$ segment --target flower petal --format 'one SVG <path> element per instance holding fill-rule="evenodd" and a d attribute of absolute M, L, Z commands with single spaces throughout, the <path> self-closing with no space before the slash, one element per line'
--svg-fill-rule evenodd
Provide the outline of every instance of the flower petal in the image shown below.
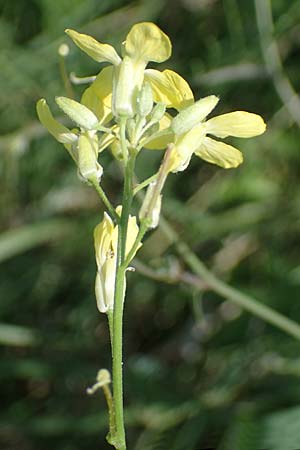
<path fill-rule="evenodd" d="M 65 144 L 71 144 L 77 141 L 78 137 L 77 135 L 73 133 L 67 128 L 58 122 L 53 116 L 49 108 L 45 99 L 40 99 L 37 103 L 36 107 L 37 109 L 37 114 L 39 119 L 42 124 L 55 139 L 59 142 Z"/>
<path fill-rule="evenodd" d="M 95 286 L 95 292 L 97 307 L 100 313 L 105 313 L 108 311 L 109 307 L 106 303 L 106 297 L 104 291 L 104 287 L 105 287 L 100 275 L 98 271 L 96 275 Z"/>
<path fill-rule="evenodd" d="M 266 125 L 261 116 L 251 113 L 243 111 L 237 111 L 218 116 L 211 119 L 206 122 L 207 128 L 207 132 L 221 138 L 224 138 L 228 136 L 232 136 L 236 137 L 247 138 L 263 134 L 266 128 Z"/>
<path fill-rule="evenodd" d="M 134 60 L 141 60 L 147 62 L 151 61 L 160 63 L 166 60 L 170 57 L 172 48 L 171 43 L 167 35 L 154 24 L 149 22 L 144 22 L 133 25 L 127 36 L 124 47 L 126 54 Z"/>
<path fill-rule="evenodd" d="M 113 81 L 113 67 L 110 66 L 103 69 L 98 75 L 95 80 L 84 92 L 81 99 L 81 103 L 91 110 L 97 117 L 100 123 L 102 124 L 110 120 L 111 118 L 112 85 Z"/>
<path fill-rule="evenodd" d="M 130 215 L 129 217 L 128 224 L 125 255 L 127 256 L 133 245 L 139 231 L 139 226 L 138 228 L 136 217 Z M 118 236 L 118 231 L 119 227 L 117 226 L 116 225 L 113 231 L 111 241 L 113 253 L 117 254 Z M 116 213 L 121 217 L 122 210 L 122 206 L 120 204 L 116 209 Z M 138 248 L 141 248 L 139 247 L 143 244 L 140 244 Z"/>
<path fill-rule="evenodd" d="M 110 216 L 106 213 L 104 213 L 104 217 L 102 221 L 95 227 L 94 232 L 94 243 L 96 259 L 98 268 L 102 266 L 106 260 L 108 252 L 111 248 L 111 237 L 114 229 L 114 225 Z"/>
<path fill-rule="evenodd" d="M 55 99 L 57 104 L 62 110 L 65 114 L 69 116 L 71 120 L 72 120 L 81 127 L 87 130 L 93 129 L 98 123 L 98 119 L 92 111 L 87 108 L 87 107 L 76 101 L 65 97 L 56 97 Z"/>
<path fill-rule="evenodd" d="M 172 163 L 169 170 L 175 172 L 182 171 L 186 169 L 195 150 L 200 147 L 202 143 L 205 136 L 205 129 L 202 124 L 194 127 L 188 132 L 177 137 L 175 141 L 175 145 L 172 151 Z"/>
<path fill-rule="evenodd" d="M 175 134 L 178 135 L 184 134 L 200 123 L 215 107 L 219 100 L 217 96 L 212 95 L 201 99 L 181 111 L 176 115 L 172 121 L 171 126 L 172 129 Z"/>
<path fill-rule="evenodd" d="M 115 50 L 111 45 L 101 43 L 92 37 L 88 35 L 79 33 L 74 30 L 66 29 L 65 31 L 68 35 L 79 48 L 86 53 L 92 58 L 98 62 L 108 62 L 114 65 L 118 65 L 121 61 L 121 59 Z"/>
<path fill-rule="evenodd" d="M 234 168 L 240 165 L 243 161 L 243 157 L 241 152 L 235 148 L 229 145 L 222 142 L 217 141 L 208 137 L 205 137 L 202 144 L 199 149 L 195 151 L 195 154 L 202 159 L 210 163 L 215 164 L 221 167 L 226 169 L 230 168 Z"/>
<path fill-rule="evenodd" d="M 152 69 L 147 69 L 145 72 L 145 81 L 148 81 L 151 86 L 153 92 L 154 100 L 156 103 L 160 102 L 165 104 L 168 108 L 172 107 L 178 110 L 180 110 L 192 104 L 193 104 L 194 98 L 193 94 L 189 85 L 180 75 L 173 71 L 167 69 L 162 72 Z"/>
<path fill-rule="evenodd" d="M 139 226 L 138 228 L 136 217 L 134 216 L 129 216 L 128 225 L 127 235 L 126 244 L 126 256 L 127 256 L 131 249 L 134 243 L 139 231 Z M 140 248 L 142 244 L 140 244 L 136 251 Z M 134 254 L 133 258 L 135 256 Z"/>

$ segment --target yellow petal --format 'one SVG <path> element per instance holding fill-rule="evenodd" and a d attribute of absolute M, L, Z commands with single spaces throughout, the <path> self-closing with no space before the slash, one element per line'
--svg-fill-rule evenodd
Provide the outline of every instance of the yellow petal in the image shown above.
<path fill-rule="evenodd" d="M 97 273 L 95 287 L 95 291 L 97 303 L 97 306 L 100 312 L 107 312 L 108 309 L 113 309 L 114 299 L 114 293 L 116 270 L 116 252 L 114 252 L 112 244 L 116 228 L 107 213 L 104 213 L 104 217 L 101 223 L 94 229 L 94 239 L 97 267 Z"/>
<path fill-rule="evenodd" d="M 49 108 L 45 99 L 40 99 L 37 103 L 36 107 L 37 109 L 37 114 L 39 119 L 42 124 L 48 131 L 58 142 L 66 144 L 70 144 L 74 143 L 78 139 L 77 135 L 73 133 L 67 128 L 61 124 L 56 120 L 54 118 Z"/>
<path fill-rule="evenodd" d="M 232 136 L 244 138 L 247 138 L 263 134 L 266 128 L 266 125 L 261 116 L 251 113 L 243 111 L 238 111 L 229 113 L 218 116 L 211 119 L 206 122 L 207 132 L 221 138 L 224 138 L 228 136 Z"/>
<path fill-rule="evenodd" d="M 110 120 L 112 116 L 111 110 L 112 92 L 113 71 L 113 67 L 110 66 L 103 69 L 98 75 L 93 83 L 84 92 L 81 99 L 81 103 L 91 110 L 97 117 L 99 122 L 102 124 Z"/>
<path fill-rule="evenodd" d="M 126 249 L 126 256 L 127 256 L 131 249 L 134 243 L 136 238 L 139 231 L 139 227 L 138 227 L 136 218 L 135 216 L 131 216 L 129 217 L 127 234 Z M 142 244 L 140 244 L 138 248 L 140 248 Z M 133 258 L 135 255 L 134 253 Z"/>
<path fill-rule="evenodd" d="M 181 76 L 175 72 L 167 69 L 162 72 L 152 69 L 147 69 L 145 72 L 145 81 L 149 82 L 152 88 L 155 103 L 162 102 L 168 107 L 172 107 L 178 110 L 185 108 L 194 103 L 194 97 L 190 87 L 186 81 Z"/>
<path fill-rule="evenodd" d="M 196 149 L 200 147 L 205 135 L 205 129 L 202 125 L 198 125 L 193 128 L 188 132 L 178 137 L 175 142 L 175 145 L 172 151 L 172 158 L 173 160 L 172 165 L 169 170 L 176 172 L 185 170 L 189 163 L 192 155 Z"/>
<path fill-rule="evenodd" d="M 222 142 L 217 141 L 208 137 L 205 137 L 202 144 L 199 149 L 195 151 L 195 154 L 202 159 L 210 163 L 215 164 L 221 167 L 226 169 L 230 168 L 234 168 L 240 165 L 243 161 L 243 157 L 241 152 L 235 148 L 229 145 Z"/>
<path fill-rule="evenodd" d="M 202 120 L 214 109 L 219 100 L 217 96 L 212 95 L 207 97 L 206 97 L 199 100 L 190 106 L 181 111 L 176 115 L 172 121 L 171 126 L 172 130 L 176 135 L 180 135 L 187 132 L 193 128 L 194 126 L 199 125 Z"/>
<path fill-rule="evenodd" d="M 69 116 L 71 120 L 72 120 L 81 127 L 87 130 L 91 130 L 98 124 L 98 120 L 94 113 L 85 106 L 78 102 L 69 98 L 65 97 L 56 97 L 55 99 L 57 104 L 62 110 L 65 114 Z"/>
<path fill-rule="evenodd" d="M 116 273 L 116 256 L 109 250 L 105 260 L 101 266 L 97 268 L 97 272 L 95 286 L 95 291 L 98 310 L 103 313 L 107 313 L 108 310 L 113 310 L 114 304 L 114 296 Z"/>
<path fill-rule="evenodd" d="M 160 30 L 155 24 L 148 22 L 143 22 L 134 25 L 127 35 L 124 48 L 127 55 L 134 60 L 141 60 L 147 62 L 151 61 L 160 63 L 166 60 L 170 57 L 172 48 L 171 43 L 167 35 Z"/>
<path fill-rule="evenodd" d="M 95 227 L 94 232 L 94 243 L 97 266 L 100 267 L 106 261 L 107 255 L 111 248 L 111 240 L 114 227 L 112 220 L 108 214 L 104 212 L 104 217 L 102 221 Z"/>
<path fill-rule="evenodd" d="M 108 309 L 108 305 L 106 303 L 105 299 L 104 284 L 101 279 L 101 277 L 98 271 L 97 271 L 95 283 L 95 292 L 97 307 L 100 313 L 106 313 Z"/>
<path fill-rule="evenodd" d="M 108 62 L 114 65 L 118 65 L 121 61 L 121 59 L 115 50 L 111 45 L 105 44 L 99 42 L 95 39 L 88 35 L 79 33 L 74 30 L 66 29 L 65 31 L 68 35 L 79 48 L 86 53 L 92 58 L 98 62 Z"/>

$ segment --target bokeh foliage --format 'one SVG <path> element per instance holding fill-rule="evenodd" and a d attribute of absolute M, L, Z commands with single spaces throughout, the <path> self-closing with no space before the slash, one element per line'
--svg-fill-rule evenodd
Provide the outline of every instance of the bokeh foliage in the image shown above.
<path fill-rule="evenodd" d="M 110 367 L 109 342 L 105 317 L 97 314 L 93 290 L 95 271 L 92 232 L 102 213 L 98 198 L 90 188 L 80 183 L 68 154 L 37 123 L 34 102 L 43 95 L 53 106 L 54 95 L 65 95 L 57 51 L 58 45 L 68 41 L 63 32 L 65 27 L 78 29 L 118 46 L 131 25 L 138 21 L 154 21 L 171 37 L 174 48 L 170 66 L 189 80 L 197 97 L 213 94 L 221 96 L 217 113 L 243 109 L 262 114 L 269 123 L 268 132 L 261 138 L 237 144 L 245 156 L 245 163 L 235 171 L 224 171 L 194 159 L 188 171 L 171 177 L 164 193 L 164 213 L 204 262 L 223 279 L 300 323 L 300 270 L 299 255 L 300 233 L 300 132 L 279 96 L 262 56 L 254 3 L 240 0 L 161 0 L 129 2 L 118 0 L 1 0 L 0 37 L 1 123 L 0 154 L 0 216 L 2 233 L 0 237 L 1 389 L 0 448 L 4 450 L 63 450 L 106 449 L 107 420 L 104 400 L 100 394 L 90 398 L 85 393 L 100 367 Z M 255 449 L 292 450 L 300 446 L 299 343 L 210 292 L 200 292 L 198 288 L 182 282 L 191 276 L 160 230 L 154 232 L 145 244 L 134 275 L 130 275 L 125 318 L 125 385 L 129 448 L 139 450 L 198 450 L 206 448 L 248 450 Z M 273 0 L 274 34 L 283 62 L 282 77 L 289 78 L 296 90 L 300 82 L 299 35 L 300 6 L 298 0 Z M 99 66 L 72 45 L 67 61 L 67 69 L 80 77 L 97 73 Z M 116 205 L 120 197 L 120 171 L 108 153 L 101 159 L 105 170 L 103 183 Z M 162 153 L 147 151 L 139 164 L 139 176 L 145 179 L 158 165 Z M 80 97 L 83 86 L 75 86 L 76 98 Z"/>

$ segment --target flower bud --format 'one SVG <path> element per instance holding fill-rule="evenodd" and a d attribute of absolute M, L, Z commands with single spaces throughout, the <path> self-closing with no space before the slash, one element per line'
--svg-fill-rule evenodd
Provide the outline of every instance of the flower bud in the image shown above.
<path fill-rule="evenodd" d="M 149 83 L 145 83 L 142 88 L 137 99 L 137 114 L 142 117 L 146 117 L 152 111 L 153 105 L 153 96 L 151 87 Z"/>
<path fill-rule="evenodd" d="M 57 105 L 61 108 L 64 113 L 69 116 L 71 120 L 72 120 L 82 128 L 88 130 L 93 129 L 98 123 L 98 119 L 92 111 L 82 104 L 66 97 L 56 97 L 56 101 Z"/>
<path fill-rule="evenodd" d="M 176 135 L 180 135 L 185 133 L 192 129 L 194 126 L 199 125 L 202 120 L 211 112 L 219 101 L 218 97 L 212 95 L 199 100 L 191 105 L 184 109 L 179 113 L 174 118 L 171 123 L 171 128 Z"/>
<path fill-rule="evenodd" d="M 123 116 L 128 117 L 133 117 L 135 113 L 137 97 L 142 85 L 144 72 L 144 64 L 135 62 L 127 56 L 125 56 L 122 62 L 114 68 L 113 90 L 112 105 L 113 113 L 115 117 L 119 117 Z"/>
<path fill-rule="evenodd" d="M 96 135 L 92 136 L 88 134 L 82 134 L 78 140 L 78 166 L 79 172 L 85 181 L 91 181 L 100 180 L 103 170 L 101 166 L 97 160 L 97 151 L 98 144 Z"/>
<path fill-rule="evenodd" d="M 127 131 L 130 141 L 131 141 L 134 135 L 136 128 L 136 122 L 134 118 L 131 118 L 127 120 L 126 125 Z"/>
<path fill-rule="evenodd" d="M 163 117 L 166 111 L 166 105 L 163 103 L 157 103 L 153 109 L 152 112 L 150 119 L 151 122 L 156 123 L 160 121 Z"/>

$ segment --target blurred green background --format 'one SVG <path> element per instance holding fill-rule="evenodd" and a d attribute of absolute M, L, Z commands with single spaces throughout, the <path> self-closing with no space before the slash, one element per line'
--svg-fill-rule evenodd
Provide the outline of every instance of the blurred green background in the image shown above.
<path fill-rule="evenodd" d="M 0 37 L 0 110 L 0 181 L 0 307 L 1 381 L 0 448 L 4 450 L 86 450 L 111 448 L 105 441 L 107 426 L 106 407 L 100 391 L 93 398 L 86 395 L 85 388 L 93 383 L 98 369 L 110 366 L 109 341 L 105 316 L 97 313 L 93 291 L 95 268 L 92 231 L 103 215 L 96 193 L 79 181 L 73 163 L 64 150 L 37 122 L 34 103 L 43 96 L 54 107 L 54 95 L 66 95 L 57 49 L 62 42 L 70 44 L 70 53 L 66 59 L 67 70 L 81 76 L 96 74 L 100 67 L 71 44 L 62 31 L 67 27 L 88 33 L 118 47 L 133 23 L 140 21 L 154 21 L 169 35 L 173 44 L 173 57 L 159 68 L 168 67 L 179 72 L 190 82 L 196 97 L 215 94 L 221 97 L 216 113 L 244 110 L 260 113 L 269 124 L 267 133 L 257 139 L 232 141 L 244 152 L 245 162 L 238 170 L 223 170 L 194 158 L 187 172 L 171 176 L 165 189 L 163 211 L 180 235 L 220 278 L 300 323 L 300 105 L 295 93 L 300 85 L 300 2 L 296 0 L 255 0 L 226 0 L 144 0 L 133 2 L 118 0 L 1 0 Z M 126 417 L 129 450 L 198 450 L 202 449 L 235 450 L 261 449 L 292 450 L 300 447 L 300 370 L 299 343 L 295 340 L 211 292 L 202 292 L 173 247 L 167 245 L 163 234 L 157 230 L 150 236 L 138 258 L 136 274 L 129 274 L 124 336 Z M 101 160 L 105 169 L 103 185 L 115 204 L 120 200 L 121 174 L 107 151 Z M 139 177 L 149 176 L 158 166 L 162 153 L 147 151 L 139 165 Z M 77 100 L 85 86 L 73 86 Z"/>

